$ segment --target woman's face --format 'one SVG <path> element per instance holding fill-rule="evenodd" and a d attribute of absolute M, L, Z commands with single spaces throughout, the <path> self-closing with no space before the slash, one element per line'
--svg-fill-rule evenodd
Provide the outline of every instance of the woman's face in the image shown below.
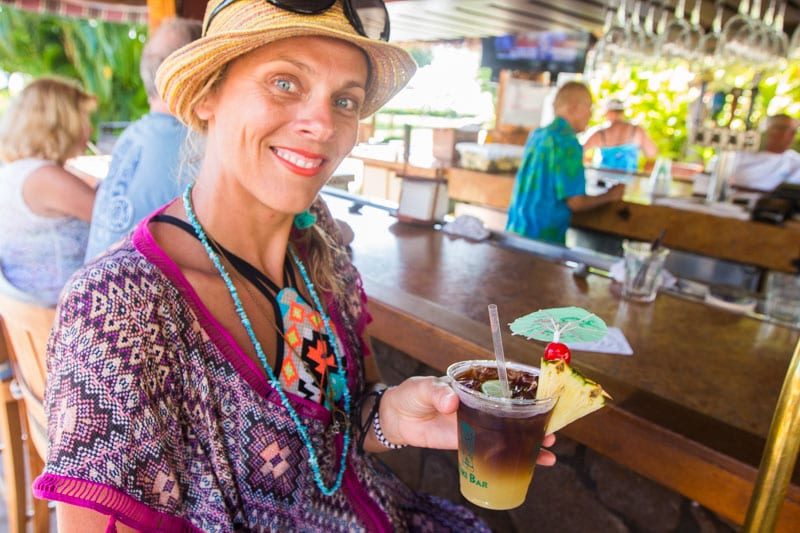
<path fill-rule="evenodd" d="M 294 214 L 306 209 L 356 141 L 360 111 L 363 105 L 368 73 L 367 60 L 361 50 L 343 41 L 317 37 L 297 37 L 271 43 L 232 61 L 217 89 L 206 97 L 196 108 L 197 116 L 208 122 L 206 156 L 215 175 L 206 177 L 219 182 L 222 187 L 248 193 L 278 213 Z"/>

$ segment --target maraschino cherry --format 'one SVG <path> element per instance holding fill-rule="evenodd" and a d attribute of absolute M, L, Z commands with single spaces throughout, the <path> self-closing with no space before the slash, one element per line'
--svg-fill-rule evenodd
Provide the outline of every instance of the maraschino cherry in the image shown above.
<path fill-rule="evenodd" d="M 571 358 L 571 353 L 569 348 L 566 344 L 559 342 L 551 342 L 546 345 L 544 352 L 544 360 L 549 361 L 564 360 L 566 364 L 570 364 Z"/>

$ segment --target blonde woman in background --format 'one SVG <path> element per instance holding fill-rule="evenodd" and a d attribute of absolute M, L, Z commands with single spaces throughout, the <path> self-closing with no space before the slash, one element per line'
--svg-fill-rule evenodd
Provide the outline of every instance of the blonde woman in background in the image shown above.
<path fill-rule="evenodd" d="M 53 305 L 67 279 L 83 262 L 95 193 L 94 189 L 64 167 L 67 160 L 83 153 L 92 131 L 90 115 L 96 108 L 97 100 L 74 83 L 63 79 L 44 77 L 31 82 L 8 107 L 0 124 L 0 290 L 16 297 Z"/>

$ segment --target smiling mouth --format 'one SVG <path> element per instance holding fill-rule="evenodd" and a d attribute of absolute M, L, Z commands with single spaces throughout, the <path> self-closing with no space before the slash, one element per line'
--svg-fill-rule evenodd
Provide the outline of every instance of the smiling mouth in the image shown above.
<path fill-rule="evenodd" d="M 279 148 L 273 148 L 272 151 L 280 158 L 295 166 L 305 169 L 313 169 L 321 167 L 324 162 L 324 158 L 311 158 L 302 156 L 294 152 L 287 151 Z"/>

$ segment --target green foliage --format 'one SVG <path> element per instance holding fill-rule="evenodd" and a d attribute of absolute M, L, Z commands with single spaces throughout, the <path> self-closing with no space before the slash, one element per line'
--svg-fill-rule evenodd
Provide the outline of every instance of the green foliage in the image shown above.
<path fill-rule="evenodd" d="M 433 60 L 433 52 L 430 46 L 422 45 L 407 45 L 405 48 L 415 61 L 420 68 L 431 64 Z"/>
<path fill-rule="evenodd" d="M 659 155 L 681 160 L 706 162 L 715 150 L 690 143 L 688 139 L 688 124 L 693 106 L 697 106 L 701 97 L 700 107 L 708 107 L 711 94 L 720 90 L 725 96 L 725 103 L 717 119 L 717 125 L 739 131 L 747 129 L 748 113 L 750 128 L 755 128 L 763 117 L 778 113 L 785 113 L 796 117 L 800 115 L 800 63 L 794 62 L 783 66 L 776 71 L 759 76 L 750 68 L 728 68 L 705 74 L 706 80 L 682 67 L 673 65 L 622 66 L 589 80 L 596 101 L 601 102 L 614 96 L 626 101 L 626 118 L 639 123 L 659 147 Z M 604 120 L 602 106 L 597 105 L 591 125 L 601 124 Z M 732 91 L 740 88 L 741 94 L 734 109 Z M 706 116 L 705 125 L 711 124 L 712 120 Z"/>
<path fill-rule="evenodd" d="M 682 84 L 675 84 L 673 77 L 656 73 L 644 68 L 632 68 L 625 73 L 617 72 L 615 76 L 589 81 L 596 101 L 601 103 L 610 98 L 617 97 L 626 101 L 626 118 L 640 124 L 657 145 L 661 156 L 677 159 L 681 157 L 687 137 L 686 119 L 690 101 L 688 87 Z M 602 105 L 596 105 L 594 115 L 591 124 L 601 124 L 604 120 Z"/>
<path fill-rule="evenodd" d="M 138 65 L 147 30 L 146 26 L 131 25 L 105 22 L 89 19 L 68 18 L 35 13 L 3 6 L 0 9 L 0 71 L 23 73 L 33 78 L 45 75 L 59 75 L 79 80 L 85 89 L 98 97 L 98 111 L 94 114 L 95 132 L 99 122 L 133 121 L 148 111 L 148 102 L 138 74 Z"/>
<path fill-rule="evenodd" d="M 497 87 L 498 85 L 496 81 L 492 81 L 492 69 L 487 67 L 480 67 L 478 70 L 478 80 L 482 91 L 491 94 L 492 100 L 496 102 L 497 98 Z"/>

